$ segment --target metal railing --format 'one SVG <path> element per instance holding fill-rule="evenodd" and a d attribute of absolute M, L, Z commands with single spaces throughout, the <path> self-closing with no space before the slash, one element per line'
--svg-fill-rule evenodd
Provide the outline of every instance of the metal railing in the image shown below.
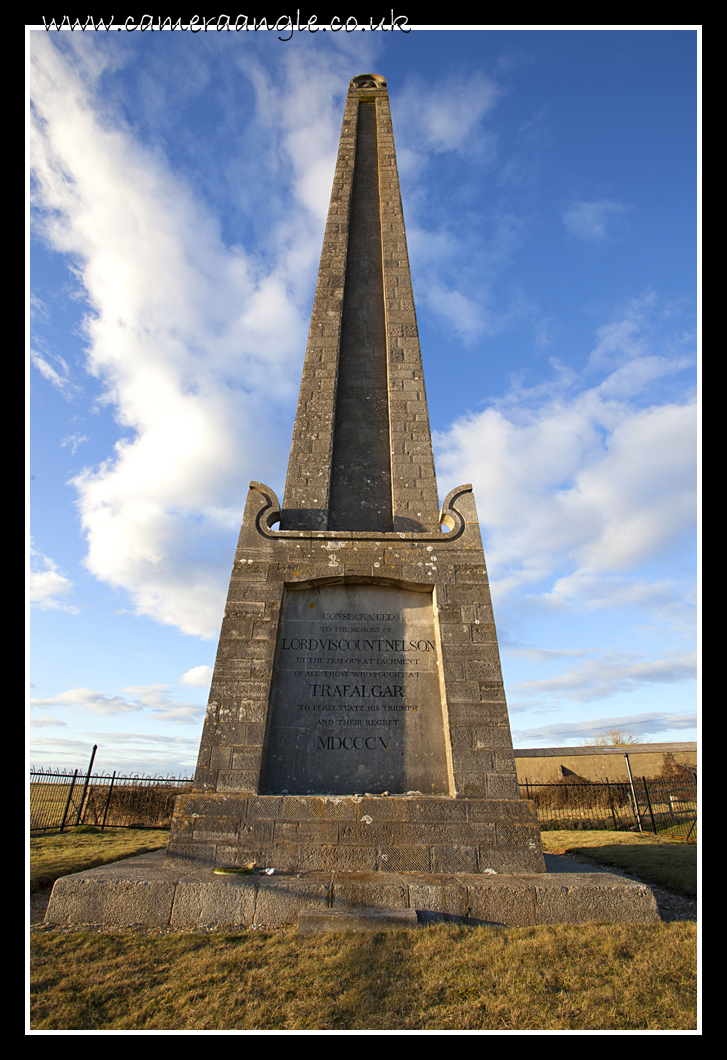
<path fill-rule="evenodd" d="M 579 779 L 535 783 L 527 780 L 520 784 L 520 796 L 534 803 L 541 829 L 603 829 L 647 832 L 695 838 L 697 814 L 697 783 L 666 781 L 641 777 L 626 781 L 593 782 Z M 77 769 L 72 772 L 30 769 L 30 833 L 58 832 L 83 824 L 107 827 L 166 828 L 170 826 L 177 796 L 190 790 L 192 778 L 153 777 L 140 775 L 92 774 Z"/>
<path fill-rule="evenodd" d="M 153 777 L 141 775 L 121 776 L 115 771 L 111 774 L 93 774 L 75 769 L 72 773 L 62 770 L 53 771 L 30 769 L 30 833 L 61 832 L 78 825 L 89 824 L 99 827 L 166 828 L 170 826 L 177 796 L 188 791 L 192 783 L 192 778 Z"/>
<path fill-rule="evenodd" d="M 697 815 L 697 785 L 688 781 L 666 781 L 656 778 L 637 777 L 624 781 L 593 782 L 579 779 L 534 783 L 527 780 L 519 785 L 521 797 L 534 802 L 541 830 L 604 829 L 647 832 L 695 839 Z"/>

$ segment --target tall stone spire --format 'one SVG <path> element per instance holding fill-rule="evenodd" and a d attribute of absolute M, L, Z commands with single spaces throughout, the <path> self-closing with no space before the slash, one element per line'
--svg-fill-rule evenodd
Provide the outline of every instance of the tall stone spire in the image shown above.
<path fill-rule="evenodd" d="M 349 87 L 314 302 L 282 512 L 281 529 L 418 531 L 438 529 L 439 507 L 428 414 L 387 87 L 384 78 L 368 74 L 353 78 Z"/>
<path fill-rule="evenodd" d="M 597 921 L 658 922 L 656 902 L 644 886 L 606 874 L 546 874 L 534 804 L 520 799 L 485 563 L 471 485 L 452 490 L 438 509 L 430 433 L 385 80 L 368 73 L 350 82 L 298 408 L 284 506 L 263 483 L 251 482 L 227 596 L 193 790 L 177 799 L 164 865 L 153 854 L 57 881 L 46 918 L 49 923 L 141 923 L 182 928 L 204 925 L 274 926 L 298 921 L 299 931 L 416 925 L 420 915 L 458 915 L 475 923 L 520 924 Z"/>
<path fill-rule="evenodd" d="M 484 556 L 471 485 L 452 490 L 439 509 L 430 430 L 386 82 L 368 73 L 350 81 L 302 379 L 283 506 L 267 485 L 251 482 L 230 582 L 193 791 L 178 801 L 167 859 L 210 865 L 266 864 L 288 871 L 328 869 L 337 872 L 543 872 L 544 864 L 533 806 L 520 800 Z"/>

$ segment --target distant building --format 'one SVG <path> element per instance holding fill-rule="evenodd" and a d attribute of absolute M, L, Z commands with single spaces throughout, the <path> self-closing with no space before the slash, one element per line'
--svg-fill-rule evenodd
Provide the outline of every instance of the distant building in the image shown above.
<path fill-rule="evenodd" d="M 534 783 L 559 780 L 573 774 L 589 780 L 599 781 L 612 780 L 628 780 L 628 774 L 625 755 L 628 754 L 631 770 L 634 777 L 644 776 L 648 778 L 659 776 L 664 765 L 665 755 L 670 755 L 675 764 L 685 766 L 697 772 L 697 742 L 674 742 L 658 744 L 634 744 L 609 747 L 589 745 L 588 746 L 514 749 L 518 779 L 521 784 L 527 780 Z"/>

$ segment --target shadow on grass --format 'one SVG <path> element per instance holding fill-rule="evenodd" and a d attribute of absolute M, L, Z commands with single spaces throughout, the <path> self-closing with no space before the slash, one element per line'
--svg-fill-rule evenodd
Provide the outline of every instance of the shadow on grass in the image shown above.
<path fill-rule="evenodd" d="M 30 837 L 30 894 L 50 886 L 60 878 L 166 847 L 169 833 L 163 830 L 138 830 L 114 828 L 103 831 L 74 831 L 48 836 Z"/>
<path fill-rule="evenodd" d="M 697 896 L 697 846 L 689 844 L 628 844 L 620 843 L 579 847 L 575 845 L 569 846 L 567 851 L 602 865 L 616 867 L 634 875 L 647 882 L 662 886 L 676 893 L 690 897 Z"/>

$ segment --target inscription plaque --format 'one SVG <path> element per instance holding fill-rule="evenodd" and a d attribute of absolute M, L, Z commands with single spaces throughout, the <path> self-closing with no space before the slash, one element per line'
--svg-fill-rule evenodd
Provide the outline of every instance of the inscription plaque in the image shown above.
<path fill-rule="evenodd" d="M 261 792 L 268 794 L 345 794 L 419 791 L 423 794 L 448 794 L 444 725 L 432 593 L 375 585 L 331 585 L 310 589 L 291 587 L 285 589 L 276 653 Z"/>

